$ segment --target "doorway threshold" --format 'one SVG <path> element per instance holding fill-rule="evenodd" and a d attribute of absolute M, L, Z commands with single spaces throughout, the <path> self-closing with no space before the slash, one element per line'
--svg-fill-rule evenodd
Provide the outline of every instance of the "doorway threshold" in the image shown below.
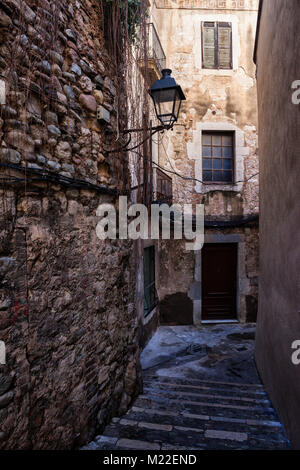
<path fill-rule="evenodd" d="M 235 319 L 230 319 L 232 320 L 204 320 L 200 323 L 205 324 L 235 324 L 239 323 L 239 321 Z"/>

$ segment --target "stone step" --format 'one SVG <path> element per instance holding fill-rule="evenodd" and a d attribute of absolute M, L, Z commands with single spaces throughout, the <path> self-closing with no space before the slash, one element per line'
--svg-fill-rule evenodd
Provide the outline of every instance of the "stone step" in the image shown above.
<path fill-rule="evenodd" d="M 183 398 L 179 399 L 166 398 L 159 395 L 153 395 L 140 395 L 135 402 L 135 406 L 143 408 L 154 408 L 162 410 L 168 409 L 172 410 L 189 412 L 193 414 L 206 415 L 223 416 L 235 418 L 237 415 L 243 419 L 254 419 L 277 420 L 277 416 L 273 408 L 263 408 L 261 407 L 218 403 L 214 402 L 209 404 L 207 401 L 193 400 L 188 400 Z"/>
<path fill-rule="evenodd" d="M 203 393 L 194 390 L 190 391 L 174 390 L 171 388 L 166 389 L 163 385 L 158 387 L 156 386 L 149 386 L 145 385 L 144 388 L 144 394 L 149 395 L 157 394 L 161 396 L 173 398 L 172 397 L 187 399 L 191 398 L 191 400 L 197 399 L 201 400 L 205 399 L 207 402 L 228 403 L 245 404 L 261 406 L 271 406 L 270 400 L 266 399 L 256 398 L 242 397 L 238 395 L 233 396 L 229 395 L 225 395 L 221 392 L 217 394 L 216 391 L 213 394 Z"/>
<path fill-rule="evenodd" d="M 157 450 L 161 449 L 163 445 L 170 445 L 176 448 L 180 447 L 192 449 L 208 449 L 212 450 L 219 449 L 236 449 L 245 450 L 250 448 L 255 449 L 288 449 L 289 445 L 287 441 L 274 440 L 267 438 L 252 436 L 245 432 L 233 431 L 221 429 L 210 429 L 192 428 L 181 426 L 172 426 L 159 423 L 143 422 L 138 422 L 124 419 L 117 423 L 106 427 L 104 436 L 106 443 L 110 442 L 110 448 L 121 449 L 127 448 L 134 449 Z M 99 438 L 95 441 L 99 443 Z"/>
<path fill-rule="evenodd" d="M 248 397 L 251 398 L 267 398 L 267 394 L 262 390 L 257 391 L 253 390 L 242 390 L 239 388 L 225 388 L 221 386 L 219 387 L 206 384 L 198 385 L 185 384 L 168 382 L 166 381 L 164 382 L 148 380 L 147 379 L 143 381 L 144 387 L 154 387 L 166 389 L 183 390 L 187 389 L 193 391 L 206 391 L 212 393 L 220 393 L 226 395 L 230 395 L 235 396 L 235 395 Z"/>
<path fill-rule="evenodd" d="M 139 399 L 152 400 L 156 400 L 164 402 L 170 406 L 178 403 L 195 405 L 208 406 L 208 407 L 215 406 L 218 408 L 233 408 L 237 410 L 263 411 L 270 412 L 275 412 L 270 402 L 264 403 L 257 403 L 240 401 L 233 398 L 231 399 L 227 397 L 220 396 L 206 397 L 201 398 L 199 395 L 184 394 L 168 391 L 161 391 L 154 389 L 147 389 L 144 394 L 138 396 Z"/>
<path fill-rule="evenodd" d="M 178 413 L 158 410 L 144 409 L 133 406 L 123 419 L 127 419 L 133 421 L 138 422 L 142 421 L 173 426 L 179 426 L 189 428 L 211 429 L 231 431 L 245 432 L 251 435 L 267 436 L 272 440 L 276 441 L 285 439 L 285 437 L 282 426 L 279 422 L 273 421 L 256 420 L 235 418 L 231 418 L 212 416 L 198 415 L 187 413 Z"/>
<path fill-rule="evenodd" d="M 168 383 L 173 383 L 179 385 L 185 385 L 192 386 L 197 385 L 212 386 L 217 388 L 221 387 L 225 388 L 249 391 L 255 391 L 265 393 L 263 386 L 259 383 L 251 384 L 247 383 L 219 381 L 215 381 L 204 379 L 184 378 L 180 377 L 162 376 L 152 375 L 145 373 L 143 376 L 144 381 L 149 381 L 153 384 L 157 382 Z"/>

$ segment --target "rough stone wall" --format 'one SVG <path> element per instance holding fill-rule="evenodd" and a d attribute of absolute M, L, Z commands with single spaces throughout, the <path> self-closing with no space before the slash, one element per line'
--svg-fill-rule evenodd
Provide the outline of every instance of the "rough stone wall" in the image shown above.
<path fill-rule="evenodd" d="M 113 415 L 125 412 L 140 383 L 138 336 L 135 299 L 136 273 L 135 247 L 131 241 L 100 241 L 96 235 L 96 209 L 101 202 L 115 202 L 114 190 L 122 190 L 127 177 L 126 157 L 122 154 L 123 164 L 115 153 L 112 158 L 104 149 L 114 144 L 117 122 L 115 73 L 102 36 L 97 1 L 74 2 L 6 0 L 0 3 L 0 72 L 6 84 L 6 105 L 1 105 L 1 134 L 0 163 L 20 166 L 25 172 L 1 167 L 0 230 L 0 340 L 6 344 L 6 365 L 0 365 L 0 449 L 68 449 L 83 443 Z M 99 191 L 60 184 L 57 178 L 76 178 L 102 187 Z M 41 177 L 31 172 L 50 169 L 55 182 L 32 181 L 32 177 Z M 111 113 L 108 123 L 96 121 L 96 109 L 99 104 Z M 126 119 L 124 112 L 118 119 Z"/>
<path fill-rule="evenodd" d="M 173 202 L 180 203 L 204 204 L 206 221 L 229 220 L 234 218 L 257 215 L 259 211 L 257 109 L 255 69 L 252 59 L 256 27 L 258 1 L 242 1 L 168 0 L 156 1 L 156 7 L 153 11 L 153 16 L 167 59 L 167 64 L 176 80 L 182 87 L 187 98 L 182 104 L 179 120 L 175 125 L 173 132 L 167 132 L 160 143 L 156 163 L 168 170 L 173 182 Z M 184 295 L 188 312 L 185 320 L 190 319 L 190 290 L 194 280 L 195 254 L 186 252 L 183 243 L 167 242 L 158 247 L 161 258 L 158 293 L 164 309 L 166 301 L 173 309 L 173 301 L 177 294 Z M 243 247 L 240 251 L 243 261 L 240 271 L 239 310 L 238 314 L 241 321 L 256 320 L 258 271 L 258 229 L 256 225 L 248 228 L 235 228 L 217 231 L 206 229 L 207 239 L 222 233 L 226 235 L 239 235 Z M 202 184 L 202 130 L 213 131 L 233 131 L 235 138 L 235 184 Z M 233 53 L 233 70 L 206 70 L 202 68 L 201 47 L 201 25 L 202 21 L 224 21 L 232 23 Z M 171 173 L 176 172 L 185 177 L 198 180 L 185 180 Z M 174 275 L 174 265 L 178 266 L 179 276 Z"/>
<path fill-rule="evenodd" d="M 256 361 L 261 376 L 295 449 L 300 449 L 300 366 L 292 362 L 292 343 L 300 340 L 300 242 L 300 191 L 299 180 L 300 166 L 299 105 L 292 103 L 292 83 L 300 78 L 300 49 L 295 47 L 295 39 L 299 37 L 300 6 L 298 0 L 264 0 L 258 39 L 257 60 L 259 116 L 261 167 L 260 183 L 261 187 L 261 230 L 260 243 L 261 259 L 259 310 L 256 343 Z"/>

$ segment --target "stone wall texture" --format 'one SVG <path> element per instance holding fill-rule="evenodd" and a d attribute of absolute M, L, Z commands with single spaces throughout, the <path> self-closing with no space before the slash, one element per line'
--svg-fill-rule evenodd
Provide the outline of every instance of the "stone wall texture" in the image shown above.
<path fill-rule="evenodd" d="M 136 263 L 133 244 L 129 241 L 100 241 L 96 235 L 96 209 L 101 202 L 115 202 L 116 191 L 123 191 L 128 169 L 125 156 L 106 152 L 114 144 L 118 120 L 126 119 L 125 111 L 117 117 L 117 106 L 126 109 L 117 98 L 118 85 L 111 58 L 106 50 L 101 28 L 101 12 L 98 1 L 5 0 L 0 2 L 0 75 L 6 86 L 6 104 L 1 106 L 0 176 L 1 180 L 0 221 L 0 340 L 6 343 L 7 365 L 0 365 L 0 449 L 68 449 L 81 445 L 112 416 L 124 412 L 134 395 L 139 391 L 140 377 L 139 367 L 138 326 L 135 301 Z M 103 106 L 110 114 L 106 122 L 96 121 L 97 106 Z M 75 186 L 68 184 L 73 177 L 99 187 Z M 41 170 L 53 179 L 51 183 L 41 180 Z"/>
<path fill-rule="evenodd" d="M 300 339 L 300 235 L 300 191 L 299 180 L 300 166 L 299 105 L 292 103 L 292 83 L 300 78 L 300 49 L 295 47 L 295 41 L 299 36 L 300 7 L 298 0 L 264 0 L 258 39 L 257 60 L 259 108 L 259 140 L 261 159 L 261 229 L 260 242 L 261 258 L 260 262 L 259 311 L 256 344 L 256 361 L 262 378 L 273 403 L 277 410 L 295 449 L 300 449 L 300 365 L 293 364 L 292 357 L 293 351 L 292 344 Z"/>

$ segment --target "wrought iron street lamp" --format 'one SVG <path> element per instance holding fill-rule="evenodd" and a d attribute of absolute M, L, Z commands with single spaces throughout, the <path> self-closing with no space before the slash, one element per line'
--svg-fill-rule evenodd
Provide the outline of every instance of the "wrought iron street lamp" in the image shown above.
<path fill-rule="evenodd" d="M 156 115 L 161 124 L 157 126 L 148 128 L 127 129 L 123 131 L 123 135 L 129 134 L 129 141 L 121 147 L 107 152 L 111 153 L 121 151 L 128 151 L 133 150 L 143 145 L 145 141 L 150 139 L 155 134 L 158 132 L 164 132 L 165 130 L 169 130 L 173 128 L 174 124 L 178 119 L 180 109 L 182 101 L 186 99 L 181 87 L 177 85 L 175 79 L 171 75 L 172 71 L 169 69 L 162 69 L 162 79 L 156 80 L 149 91 L 149 93 L 152 98 L 154 104 Z M 128 146 L 131 141 L 131 134 L 139 132 L 143 132 L 147 131 L 151 131 L 145 140 L 130 148 Z"/>
<path fill-rule="evenodd" d="M 177 85 L 175 79 L 171 76 L 172 70 L 168 69 L 164 69 L 162 72 L 162 78 L 155 82 L 149 91 L 149 93 L 152 98 L 154 105 L 157 118 L 161 123 L 164 129 L 171 129 L 176 121 L 177 121 L 182 101 L 186 99 L 181 87 Z"/>

